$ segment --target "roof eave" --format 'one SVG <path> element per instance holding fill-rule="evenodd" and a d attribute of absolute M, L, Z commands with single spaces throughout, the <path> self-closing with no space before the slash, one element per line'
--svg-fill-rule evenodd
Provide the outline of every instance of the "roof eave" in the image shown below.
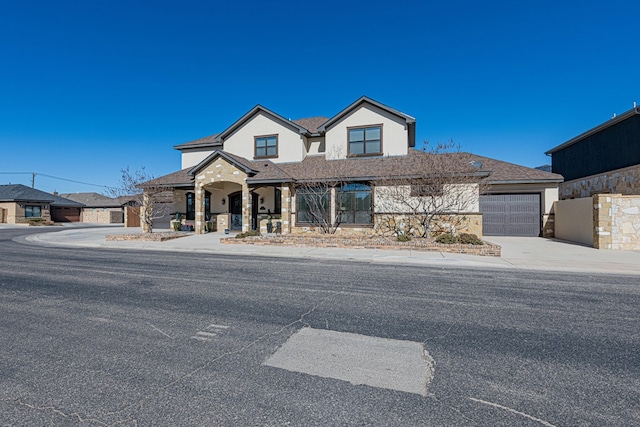
<path fill-rule="evenodd" d="M 281 179 L 274 178 L 270 179 L 249 179 L 249 178 L 245 181 L 249 184 L 267 184 L 286 183 L 290 183 L 295 181 L 291 178 Z"/>
<path fill-rule="evenodd" d="M 222 146 L 222 142 L 216 141 L 212 142 L 206 143 L 193 144 L 189 144 L 189 143 L 177 145 L 173 147 L 175 149 L 181 151 L 185 149 L 198 148 L 210 148 L 218 146 Z"/>
<path fill-rule="evenodd" d="M 554 184 L 561 183 L 565 180 L 561 179 L 528 179 L 526 180 L 487 180 L 487 183 L 491 185 L 504 184 L 540 184 L 547 183 Z"/>

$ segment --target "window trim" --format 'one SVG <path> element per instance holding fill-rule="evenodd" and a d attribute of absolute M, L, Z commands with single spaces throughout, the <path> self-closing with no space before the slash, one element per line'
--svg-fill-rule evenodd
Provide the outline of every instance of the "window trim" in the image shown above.
<path fill-rule="evenodd" d="M 268 135 L 262 135 L 254 136 L 254 159 L 262 159 L 277 158 L 279 153 L 279 134 L 270 134 Z M 259 139 L 265 139 L 265 144 L 268 138 L 275 138 L 275 149 L 276 153 L 271 155 L 266 154 L 267 152 L 268 145 L 265 145 L 264 150 L 265 150 L 265 155 L 258 155 L 258 148 L 257 143 Z"/>
<path fill-rule="evenodd" d="M 382 123 L 376 124 L 356 126 L 347 127 L 347 157 L 362 157 L 379 156 L 383 154 L 383 125 Z M 366 153 L 366 130 L 371 128 L 380 128 L 380 151 L 373 153 Z M 365 134 L 365 138 L 363 141 L 364 145 L 363 149 L 365 152 L 360 154 L 356 153 L 351 153 L 351 149 L 350 132 L 355 129 L 363 129 Z"/>

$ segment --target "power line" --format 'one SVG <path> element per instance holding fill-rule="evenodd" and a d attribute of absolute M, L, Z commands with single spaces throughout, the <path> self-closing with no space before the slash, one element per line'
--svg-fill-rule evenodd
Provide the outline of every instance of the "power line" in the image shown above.
<path fill-rule="evenodd" d="M 110 186 L 84 182 L 56 176 L 46 174 L 38 172 L 0 172 L 0 174 L 7 175 L 32 175 L 32 188 L 35 183 L 35 176 L 41 176 L 53 179 L 69 182 L 85 185 L 103 188 L 107 189 L 111 189 L 115 188 Z"/>

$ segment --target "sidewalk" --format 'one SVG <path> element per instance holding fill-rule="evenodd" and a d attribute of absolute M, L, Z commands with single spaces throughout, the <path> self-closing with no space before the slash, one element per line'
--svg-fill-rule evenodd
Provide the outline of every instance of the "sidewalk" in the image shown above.
<path fill-rule="evenodd" d="M 358 249 L 340 248 L 291 247 L 246 245 L 226 245 L 221 243 L 219 239 L 231 236 L 220 233 L 212 233 L 200 235 L 192 235 L 163 242 L 135 241 L 105 241 L 105 235 L 136 233 L 141 229 L 111 226 L 98 228 L 66 227 L 61 231 L 30 235 L 23 239 L 30 243 L 53 247 L 60 246 L 147 250 L 253 256 L 343 260 L 350 260 L 381 264 L 400 264 L 449 267 L 468 267 L 502 269 L 516 269 L 594 273 L 640 275 L 640 252 L 600 250 L 561 241 L 539 238 L 501 237 L 488 237 L 484 239 L 502 247 L 502 254 L 500 258 L 438 252 L 429 252 L 409 250 Z"/>

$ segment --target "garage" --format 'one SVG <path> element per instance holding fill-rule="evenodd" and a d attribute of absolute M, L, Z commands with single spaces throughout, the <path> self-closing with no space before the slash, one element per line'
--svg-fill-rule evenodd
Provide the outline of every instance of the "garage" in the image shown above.
<path fill-rule="evenodd" d="M 81 218 L 81 207 L 51 206 L 51 217 L 52 221 L 57 222 L 80 222 Z"/>
<path fill-rule="evenodd" d="M 483 215 L 483 236 L 512 236 L 535 237 L 541 235 L 541 197 L 539 193 L 533 193 L 529 194 L 493 194 L 480 196 L 480 211 Z"/>

